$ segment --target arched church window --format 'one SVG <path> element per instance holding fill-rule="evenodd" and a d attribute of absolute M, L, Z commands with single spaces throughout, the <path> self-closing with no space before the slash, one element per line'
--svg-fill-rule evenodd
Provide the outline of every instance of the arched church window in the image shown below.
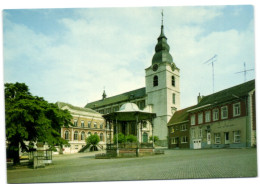
<path fill-rule="evenodd" d="M 156 74 L 153 79 L 153 86 L 158 86 L 158 76 Z"/>
<path fill-rule="evenodd" d="M 175 86 L 175 78 L 176 77 L 172 76 L 172 86 Z"/>

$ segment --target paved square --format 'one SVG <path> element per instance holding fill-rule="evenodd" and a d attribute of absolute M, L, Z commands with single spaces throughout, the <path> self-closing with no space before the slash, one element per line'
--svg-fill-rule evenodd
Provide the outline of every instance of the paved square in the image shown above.
<path fill-rule="evenodd" d="M 58 155 L 53 157 L 53 164 L 45 167 L 34 170 L 29 168 L 8 169 L 7 172 L 8 183 L 16 183 L 55 182 L 91 181 L 135 180 L 164 179 L 207 178 L 257 177 L 257 158 L 256 149 L 209 149 L 207 150 L 165 150 L 165 155 L 160 155 L 145 157 L 129 158 L 107 159 L 94 159 L 93 153 L 80 153 L 72 155 Z"/>

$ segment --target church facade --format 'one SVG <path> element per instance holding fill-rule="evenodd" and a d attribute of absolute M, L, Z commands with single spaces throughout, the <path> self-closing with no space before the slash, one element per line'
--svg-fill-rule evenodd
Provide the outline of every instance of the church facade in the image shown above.
<path fill-rule="evenodd" d="M 179 76 L 180 69 L 176 66 L 170 53 L 170 47 L 167 42 L 167 38 L 164 33 L 164 27 L 162 22 L 161 28 L 161 32 L 157 40 L 158 41 L 155 47 L 155 52 L 152 59 L 151 65 L 145 69 L 145 87 L 131 91 L 111 97 L 107 97 L 105 91 L 104 92 L 101 100 L 96 101 L 86 104 L 84 108 L 90 108 L 102 114 L 106 114 L 117 111 L 124 103 L 129 102 L 134 103 L 142 110 L 153 113 L 156 113 L 156 117 L 154 120 L 154 135 L 159 137 L 159 141 L 156 143 L 163 146 L 167 146 L 167 134 L 168 136 L 167 124 L 174 113 L 174 112 L 180 108 L 180 74 Z"/>

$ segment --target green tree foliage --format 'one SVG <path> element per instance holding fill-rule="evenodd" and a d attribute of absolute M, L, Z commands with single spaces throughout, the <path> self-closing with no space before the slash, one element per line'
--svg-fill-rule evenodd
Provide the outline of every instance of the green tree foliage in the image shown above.
<path fill-rule="evenodd" d="M 93 136 L 92 134 L 86 139 L 86 143 L 91 145 L 94 146 L 99 145 L 97 144 L 101 141 L 100 140 L 99 136 L 95 134 Z"/>
<path fill-rule="evenodd" d="M 66 140 L 62 139 L 60 134 L 60 130 L 62 126 L 67 126 L 71 125 L 71 116 L 68 110 L 60 110 L 56 104 L 49 103 L 40 97 L 34 96 L 30 93 L 27 85 L 23 83 L 5 83 L 5 106 L 6 128 L 6 138 L 9 144 L 9 149 L 12 153 L 12 156 L 14 160 L 14 164 L 20 164 L 19 155 L 19 144 L 22 149 L 28 151 L 28 146 L 25 145 L 24 141 L 35 142 L 40 142 L 47 143 L 52 149 L 56 145 L 60 145 L 69 143 Z"/>
<path fill-rule="evenodd" d="M 117 137 L 118 137 L 118 143 L 124 143 L 126 141 L 125 136 L 123 133 L 119 133 L 118 136 L 117 135 L 118 134 L 115 134 L 113 140 L 115 145 L 117 142 Z"/>
<path fill-rule="evenodd" d="M 122 133 L 119 133 L 118 136 L 118 143 L 124 143 L 128 142 L 130 143 L 137 142 L 137 137 L 131 134 L 126 136 Z M 116 145 L 117 141 L 117 134 L 116 135 L 115 133 L 114 138 L 113 140 Z"/>
<path fill-rule="evenodd" d="M 137 137 L 131 134 L 129 135 L 127 135 L 126 138 L 126 142 L 131 142 L 129 143 L 137 142 Z"/>
<path fill-rule="evenodd" d="M 158 136 L 154 136 L 154 143 L 159 140 Z M 151 141 L 153 141 L 153 136 L 150 136 L 149 139 Z"/>

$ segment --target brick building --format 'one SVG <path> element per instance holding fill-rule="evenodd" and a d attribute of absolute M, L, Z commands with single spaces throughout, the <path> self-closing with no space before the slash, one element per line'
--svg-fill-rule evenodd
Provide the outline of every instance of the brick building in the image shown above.
<path fill-rule="evenodd" d="M 204 97 L 199 95 L 197 105 L 175 112 L 177 113 L 176 117 L 174 116 L 168 125 L 170 141 L 174 142 L 170 130 L 174 124 L 178 124 L 178 113 L 182 114 L 186 122 L 189 121 L 189 126 L 190 126 L 188 139 L 191 149 L 212 148 L 223 148 L 228 147 L 232 148 L 241 147 L 252 147 L 256 146 L 256 122 L 255 99 L 255 81 L 252 80 L 245 83 L 220 91 Z M 168 148 L 174 147 L 171 143 Z"/>

